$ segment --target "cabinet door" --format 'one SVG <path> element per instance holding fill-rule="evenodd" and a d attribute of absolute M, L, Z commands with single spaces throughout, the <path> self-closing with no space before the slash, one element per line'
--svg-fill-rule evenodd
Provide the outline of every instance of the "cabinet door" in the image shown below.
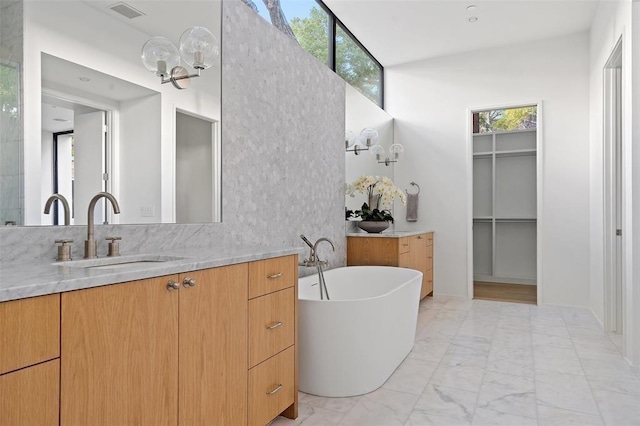
<path fill-rule="evenodd" d="M 423 299 L 431 291 L 428 289 L 427 270 L 428 261 L 427 256 L 427 241 L 425 235 L 412 236 L 410 241 L 412 262 L 413 268 L 422 272 L 423 276 L 420 298 Z"/>
<path fill-rule="evenodd" d="M 179 332 L 180 337 L 179 352 L 180 363 L 179 372 L 179 425 L 242 425 L 247 423 L 247 397 L 248 271 L 247 263 L 189 273 L 180 275 L 181 284 L 187 277 L 194 280 L 195 286 L 184 286 L 180 289 Z"/>
<path fill-rule="evenodd" d="M 400 252 L 409 251 L 407 250 L 399 250 L 399 238 L 369 237 L 347 237 L 347 266 L 361 266 L 365 265 L 386 266 L 400 266 L 398 256 Z"/>
<path fill-rule="evenodd" d="M 0 376 L 0 425 L 31 425 L 54 426 L 58 424 L 59 386 L 59 359 L 50 361 Z"/>
<path fill-rule="evenodd" d="M 157 278 L 64 293 L 62 299 L 61 388 L 61 425 L 177 425 L 178 414 L 178 291 L 166 289 L 169 279 L 178 280 L 176 276 Z"/>

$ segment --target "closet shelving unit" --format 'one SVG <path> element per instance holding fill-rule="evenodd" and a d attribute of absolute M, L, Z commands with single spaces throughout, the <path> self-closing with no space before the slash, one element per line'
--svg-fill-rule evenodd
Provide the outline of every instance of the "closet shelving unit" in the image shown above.
<path fill-rule="evenodd" d="M 536 203 L 536 129 L 527 129 L 505 132 L 478 133 L 473 135 L 473 195 L 474 281 L 497 282 L 519 284 L 536 284 L 536 236 L 537 232 Z"/>

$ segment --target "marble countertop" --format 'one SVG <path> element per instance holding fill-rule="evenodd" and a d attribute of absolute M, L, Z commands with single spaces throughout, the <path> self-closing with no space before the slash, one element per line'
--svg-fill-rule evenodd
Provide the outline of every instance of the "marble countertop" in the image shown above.
<path fill-rule="evenodd" d="M 395 230 L 393 231 L 383 231 L 379 233 L 370 233 L 364 232 L 346 233 L 347 237 L 366 237 L 389 238 L 397 238 L 408 237 L 433 232 L 435 231 L 430 230 L 403 231 L 402 231 Z"/>
<path fill-rule="evenodd" d="M 192 271 L 265 259 L 269 258 L 303 253 L 304 248 L 278 247 L 246 247 L 192 248 L 175 249 L 168 252 L 146 253 L 131 255 L 124 253 L 118 258 L 102 258 L 95 260 L 81 260 L 66 262 L 32 263 L 0 263 L 0 302 L 94 287 Z M 106 265 L 99 268 L 78 267 L 82 265 L 100 265 L 113 260 L 134 262 L 146 261 L 142 263 L 116 266 L 111 269 Z"/>

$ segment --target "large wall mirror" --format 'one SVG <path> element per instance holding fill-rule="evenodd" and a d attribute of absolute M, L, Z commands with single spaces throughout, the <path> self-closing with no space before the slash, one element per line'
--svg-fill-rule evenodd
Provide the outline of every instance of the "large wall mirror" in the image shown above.
<path fill-rule="evenodd" d="M 21 169 L 20 187 L 0 191 L 0 204 L 8 204 L 8 197 L 22 197 L 21 211 L 15 219 L 3 216 L 1 224 L 34 225 L 64 225 L 64 214 L 61 208 L 54 208 L 50 214 L 43 214 L 45 202 L 55 192 L 65 195 L 71 207 L 71 224 L 86 224 L 89 199 L 99 191 L 108 191 L 118 199 L 122 214 L 113 215 L 110 207 L 100 206 L 96 209 L 96 223 L 114 223 L 119 224 L 216 222 L 221 220 L 220 101 L 221 71 L 219 55 L 210 68 L 201 70 L 200 77 L 180 80 L 178 86 L 188 85 L 183 91 L 172 83 L 162 84 L 160 77 L 146 69 L 141 60 L 142 47 L 153 36 L 164 36 L 179 48 L 183 31 L 195 26 L 208 28 L 217 39 L 218 49 L 221 37 L 221 1 L 182 1 L 150 0 L 120 2 L 91 0 L 53 1 L 24 0 L 24 58 L 19 70 L 22 74 L 24 135 L 22 152 L 18 159 Z M 198 71 L 183 62 L 179 64 L 193 75 Z M 1 158 L 3 164 L 16 160 Z"/>
<path fill-rule="evenodd" d="M 363 129 L 371 128 L 377 131 L 378 135 L 377 139 L 374 143 L 380 145 L 386 154 L 394 142 L 393 119 L 388 113 L 380 108 L 354 88 L 347 84 L 345 105 L 346 115 L 345 119 L 346 133 L 351 132 L 355 138 L 354 146 L 346 150 L 346 183 L 353 183 L 360 175 L 386 176 L 393 179 L 394 167 L 395 163 L 379 163 L 371 149 L 367 150 L 356 149 L 356 146 L 365 146 L 364 141 L 359 140 Z M 366 200 L 366 195 L 357 193 L 355 197 L 346 196 L 345 202 L 348 210 L 358 210 Z"/>

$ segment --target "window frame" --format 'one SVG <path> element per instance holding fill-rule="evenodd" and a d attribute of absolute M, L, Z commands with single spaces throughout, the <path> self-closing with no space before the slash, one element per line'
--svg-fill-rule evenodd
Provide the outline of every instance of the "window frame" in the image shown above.
<path fill-rule="evenodd" d="M 340 26 L 341 30 L 345 32 L 360 49 L 376 64 L 379 69 L 380 75 L 380 102 L 379 107 L 384 110 L 385 100 L 385 93 L 384 89 L 385 85 L 385 78 L 384 67 L 368 50 L 348 28 L 331 10 L 322 0 L 314 0 L 328 15 L 329 19 L 328 35 L 328 41 L 327 39 L 329 49 L 328 54 L 328 63 L 330 69 L 334 72 L 336 72 L 336 42 L 337 26 Z"/>

